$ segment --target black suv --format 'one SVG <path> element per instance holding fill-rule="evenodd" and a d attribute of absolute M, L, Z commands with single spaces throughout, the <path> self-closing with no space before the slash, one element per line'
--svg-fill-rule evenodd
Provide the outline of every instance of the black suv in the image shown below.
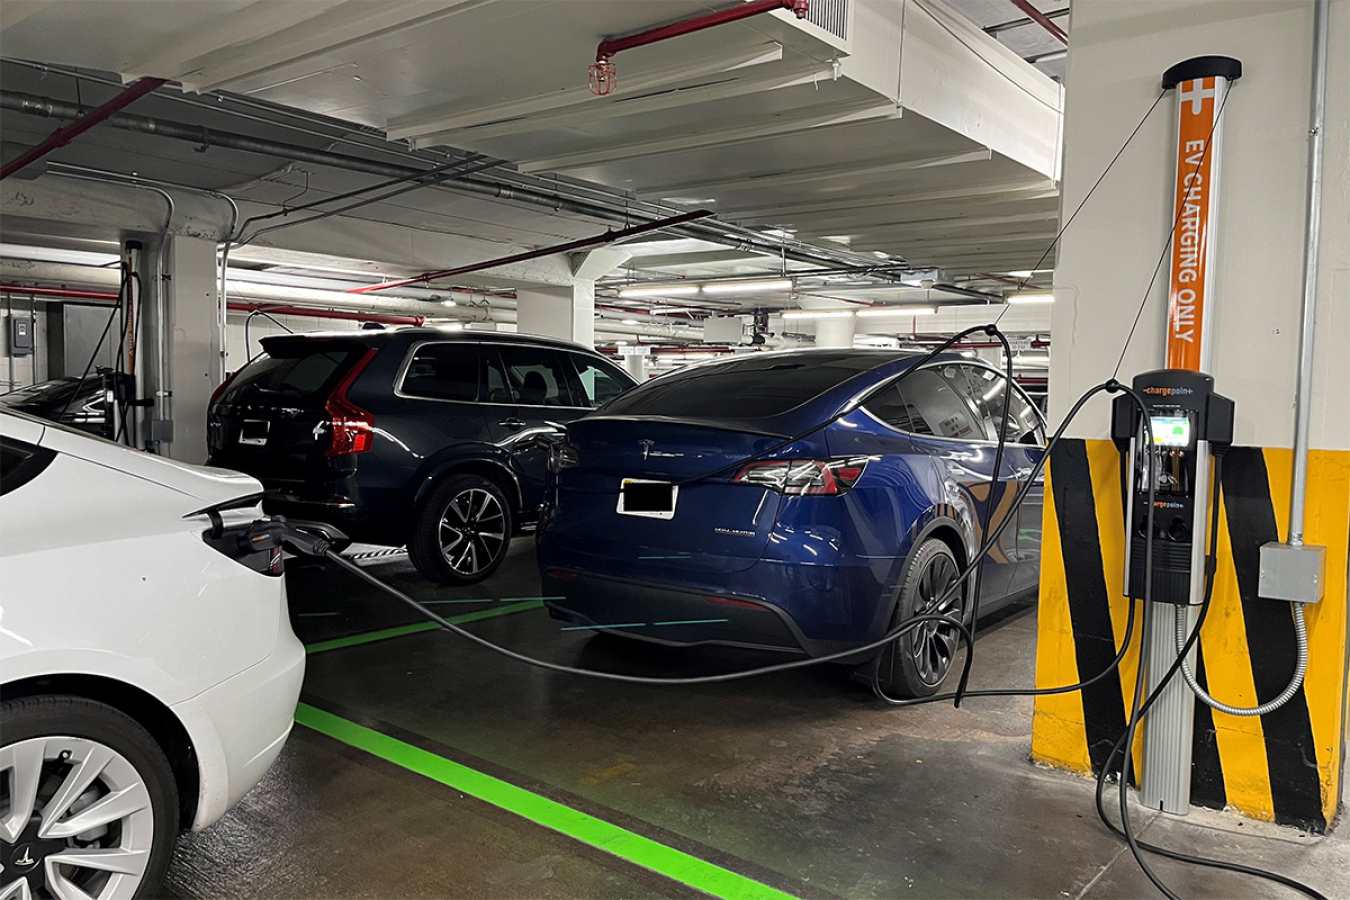
<path fill-rule="evenodd" d="M 469 584 L 487 577 L 503 562 L 510 538 L 538 517 L 550 443 L 562 427 L 634 385 L 623 370 L 582 345 L 537 336 L 459 332 L 428 327 L 354 332 L 277 336 L 263 339 L 263 351 L 214 392 L 208 412 L 210 464 L 244 472 L 260 479 L 271 495 L 264 507 L 270 512 L 332 523 L 357 541 L 395 546 L 406 544 L 413 563 L 427 578 L 449 584 Z"/>

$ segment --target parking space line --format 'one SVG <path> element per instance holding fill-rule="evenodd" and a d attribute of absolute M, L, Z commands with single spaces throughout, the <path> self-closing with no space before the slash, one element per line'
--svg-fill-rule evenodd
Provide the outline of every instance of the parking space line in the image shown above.
<path fill-rule="evenodd" d="M 302 702 L 295 713 L 297 722 L 331 738 L 581 842 L 723 900 L 798 900 L 792 895 L 487 774 Z"/>
<path fill-rule="evenodd" d="M 305 649 L 309 655 L 439 629 L 440 625 L 431 622 L 425 622 L 373 631 L 309 644 Z M 544 602 L 536 600 L 499 607 L 479 610 L 448 618 L 452 624 L 463 624 L 513 613 L 542 608 Z"/>

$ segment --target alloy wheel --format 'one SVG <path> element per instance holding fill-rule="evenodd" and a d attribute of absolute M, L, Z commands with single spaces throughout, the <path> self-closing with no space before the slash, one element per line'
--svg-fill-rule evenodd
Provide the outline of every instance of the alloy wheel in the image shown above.
<path fill-rule="evenodd" d="M 459 575 L 472 576 L 487 568 L 501 551 L 507 540 L 505 513 L 498 498 L 489 491 L 479 488 L 471 488 L 456 495 L 447 506 L 439 522 L 439 533 L 442 555 L 451 569 Z"/>
<path fill-rule="evenodd" d="M 925 622 L 917 627 L 909 642 L 909 649 L 919 675 L 926 684 L 936 685 L 946 677 L 958 648 L 959 632 L 955 627 L 935 622 Z M 962 589 L 953 590 L 947 598 L 941 599 L 956 582 L 959 574 L 953 560 L 948 555 L 938 555 L 931 558 L 920 577 L 918 584 L 919 613 L 926 615 L 946 615 L 959 619 L 963 608 Z"/>
<path fill-rule="evenodd" d="M 0 890 L 0 900 L 28 900 L 42 897 L 120 900 L 133 897 L 142 882 L 154 843 L 155 822 L 150 793 L 140 773 L 122 754 L 96 741 L 65 736 L 30 738 L 0 749 Z"/>

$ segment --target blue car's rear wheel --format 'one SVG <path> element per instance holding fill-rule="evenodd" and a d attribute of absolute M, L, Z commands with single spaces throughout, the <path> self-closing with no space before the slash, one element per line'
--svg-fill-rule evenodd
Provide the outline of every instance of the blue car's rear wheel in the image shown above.
<path fill-rule="evenodd" d="M 879 661 L 879 673 L 888 694 L 909 698 L 928 696 L 936 692 L 951 671 L 960 649 L 960 632 L 954 627 L 935 622 L 926 622 L 915 627 L 884 651 Z M 945 615 L 964 622 L 966 586 L 956 586 L 960 575 L 959 565 L 950 547 L 939 538 L 929 538 L 920 545 L 910 558 L 901 581 L 891 629 L 916 615 Z"/>

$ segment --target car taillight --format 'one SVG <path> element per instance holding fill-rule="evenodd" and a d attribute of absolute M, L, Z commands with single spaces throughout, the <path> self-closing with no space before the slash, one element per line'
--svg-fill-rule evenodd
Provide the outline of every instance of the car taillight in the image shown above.
<path fill-rule="evenodd" d="M 372 448 L 374 435 L 373 430 L 374 418 L 371 413 L 358 406 L 347 397 L 347 391 L 378 351 L 372 348 L 359 360 L 337 385 L 325 405 L 331 420 L 329 447 L 325 450 L 325 456 L 332 457 L 351 455 L 368 451 Z"/>
<path fill-rule="evenodd" d="M 548 464 L 549 471 L 555 474 L 564 470 L 580 467 L 579 451 L 575 446 L 565 441 L 559 441 L 550 445 Z"/>
<path fill-rule="evenodd" d="M 238 371 L 229 374 L 221 384 L 214 390 L 209 399 L 208 403 L 208 407 L 213 406 L 226 390 L 231 383 L 238 374 Z"/>
<path fill-rule="evenodd" d="M 823 460 L 779 460 L 754 462 L 743 467 L 732 480 L 735 484 L 752 485 L 770 489 L 786 495 L 840 495 L 846 492 L 861 478 L 868 461 L 867 457 Z"/>

